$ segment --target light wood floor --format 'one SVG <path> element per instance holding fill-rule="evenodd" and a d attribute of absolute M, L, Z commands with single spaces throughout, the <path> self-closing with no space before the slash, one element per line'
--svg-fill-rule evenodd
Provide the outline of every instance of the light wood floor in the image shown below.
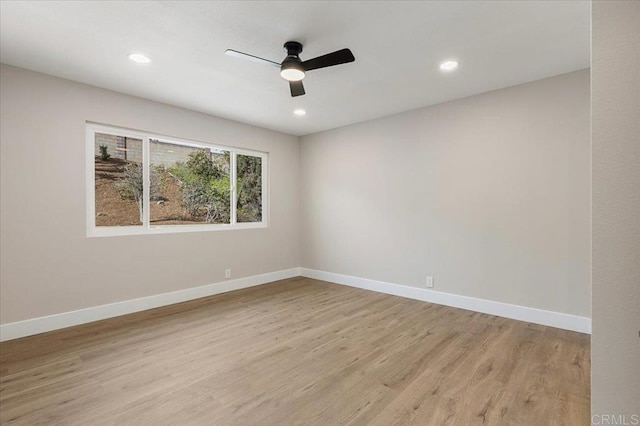
<path fill-rule="evenodd" d="M 589 425 L 590 372 L 589 336 L 580 334 L 297 277 L 280 282 L 8 342 L 0 344 L 0 423 L 8 425 L 339 425 Z"/>

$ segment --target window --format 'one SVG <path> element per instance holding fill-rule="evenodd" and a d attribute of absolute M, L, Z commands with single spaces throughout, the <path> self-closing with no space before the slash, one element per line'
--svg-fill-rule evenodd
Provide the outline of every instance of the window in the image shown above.
<path fill-rule="evenodd" d="M 262 157 L 238 154 L 236 160 L 237 174 L 236 172 L 237 200 L 236 210 L 237 214 L 237 221 L 243 223 L 262 222 Z"/>
<path fill-rule="evenodd" d="M 194 142 L 87 123 L 87 235 L 101 236 L 266 227 L 266 189 L 267 153 Z"/>
<path fill-rule="evenodd" d="M 150 139 L 150 146 L 150 225 L 214 224 L 231 224 L 232 189 L 230 172 L 232 151 L 215 148 L 207 148 L 177 144 L 172 142 Z"/>

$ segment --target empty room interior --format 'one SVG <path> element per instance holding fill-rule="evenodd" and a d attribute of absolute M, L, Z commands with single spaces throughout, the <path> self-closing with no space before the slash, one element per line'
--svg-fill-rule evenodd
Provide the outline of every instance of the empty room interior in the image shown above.
<path fill-rule="evenodd" d="M 1 425 L 640 425 L 640 1 L 8 1 L 0 1 L 0 410 Z"/>

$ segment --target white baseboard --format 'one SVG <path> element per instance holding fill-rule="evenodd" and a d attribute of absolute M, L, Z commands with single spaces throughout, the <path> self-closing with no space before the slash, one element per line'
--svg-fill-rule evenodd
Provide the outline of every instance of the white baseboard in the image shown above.
<path fill-rule="evenodd" d="M 293 268 L 274 272 L 232 280 L 161 294 L 42 317 L 0 325 L 0 341 L 10 340 L 118 316 L 173 304 L 298 276 L 302 276 L 378 292 L 444 305 L 524 321 L 574 331 L 591 334 L 591 322 L 590 318 L 475 298 L 368 279 L 304 268 Z"/>
<path fill-rule="evenodd" d="M 178 303 L 226 292 L 250 287 L 288 278 L 300 276 L 300 268 L 294 268 L 248 277 L 230 280 L 212 284 L 120 302 L 92 307 L 63 313 L 0 325 L 0 341 L 4 341 L 32 335 L 127 314 Z"/>
<path fill-rule="evenodd" d="M 553 327 L 589 334 L 591 333 L 591 322 L 590 318 L 516 305 L 441 292 L 380 281 L 321 271 L 301 267 L 301 276 L 359 288 L 399 296 L 459 308 L 508 318 Z"/>

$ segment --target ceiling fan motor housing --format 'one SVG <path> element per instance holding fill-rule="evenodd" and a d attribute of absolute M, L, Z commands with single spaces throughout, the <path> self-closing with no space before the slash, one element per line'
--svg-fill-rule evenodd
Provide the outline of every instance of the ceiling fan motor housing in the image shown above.
<path fill-rule="evenodd" d="M 302 44 L 298 42 L 294 41 L 289 41 L 284 44 L 284 48 L 287 53 L 288 56 L 297 56 L 302 52 L 303 48 Z"/>

